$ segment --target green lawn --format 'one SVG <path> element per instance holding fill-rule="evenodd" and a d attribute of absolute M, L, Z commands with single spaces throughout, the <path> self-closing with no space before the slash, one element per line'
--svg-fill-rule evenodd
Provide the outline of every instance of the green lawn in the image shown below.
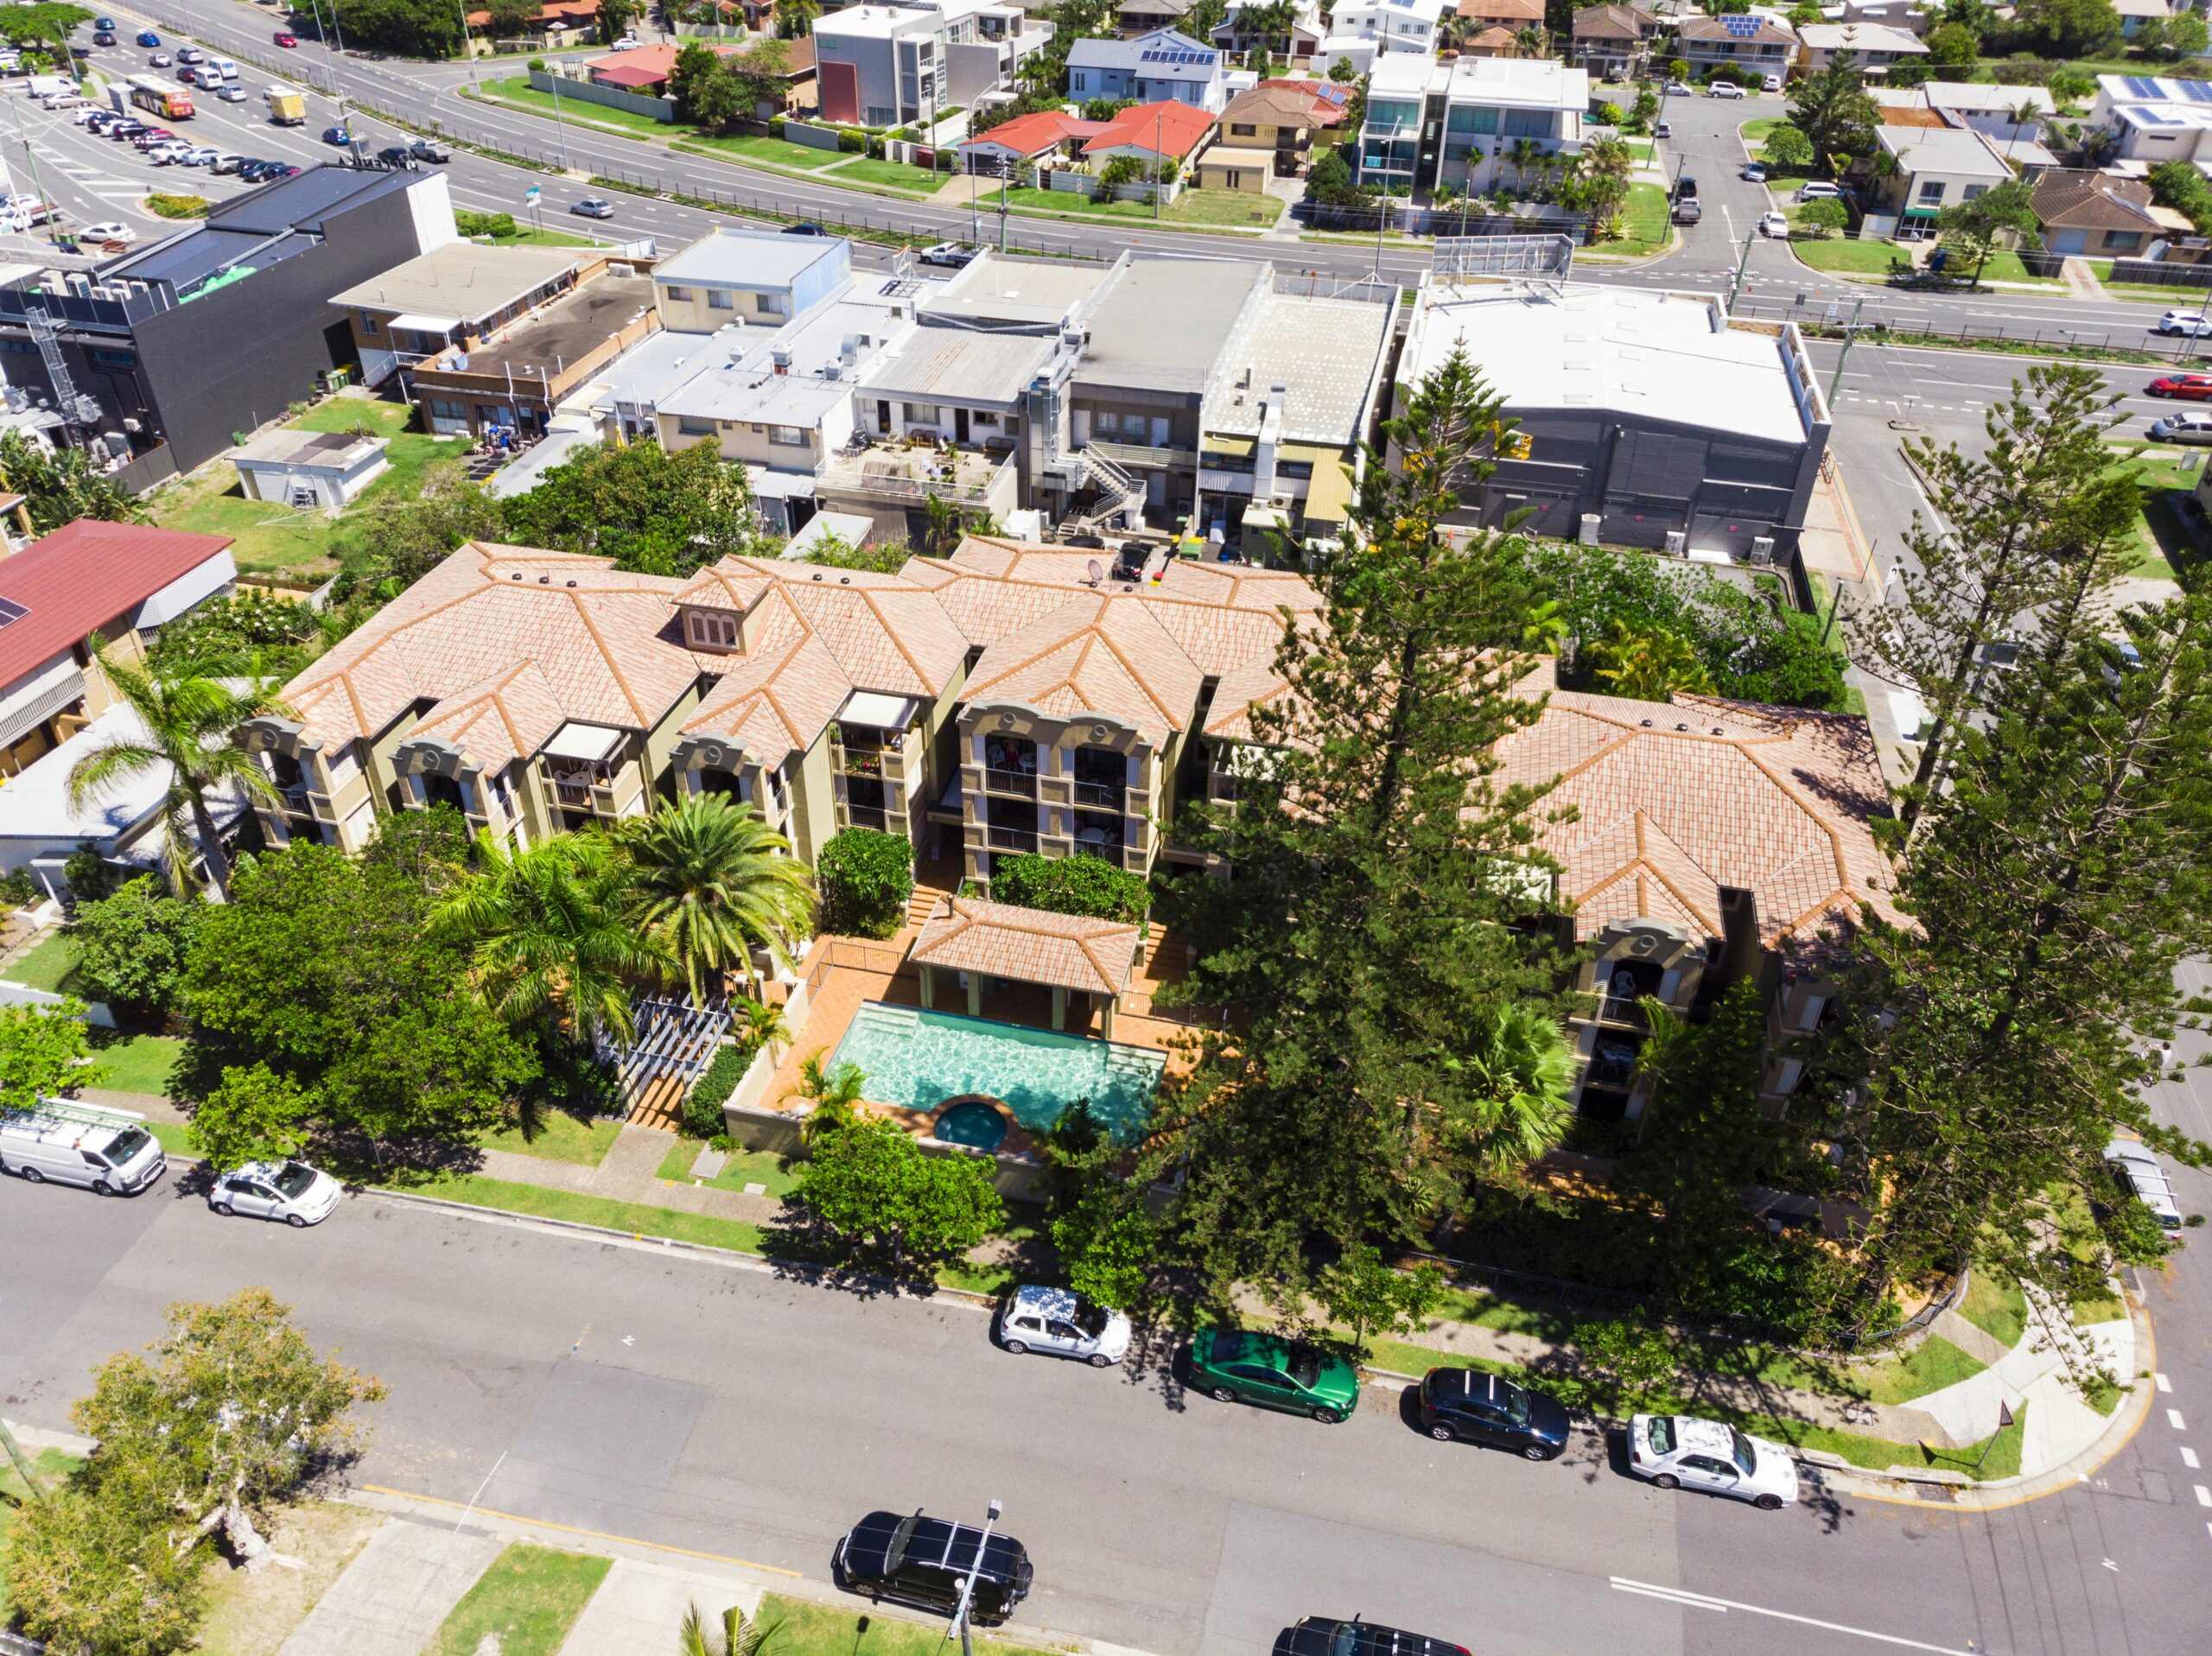
<path fill-rule="evenodd" d="M 1275 223 L 1282 205 L 1274 198 L 1225 190 L 1185 189 L 1177 200 L 1160 211 L 1159 222 L 1198 226 L 1264 228 Z M 1013 211 L 1083 219 L 1116 219 L 1152 223 L 1155 210 L 1149 202 L 1092 200 L 1071 192 L 1018 187 L 1007 193 L 1007 200 Z M 995 205 L 998 196 L 987 197 L 985 206 Z"/>
<path fill-rule="evenodd" d="M 569 97 L 558 102 L 557 111 L 560 120 L 600 128 L 637 138 L 661 137 L 684 131 L 684 128 L 656 120 L 649 116 Z M 554 95 L 535 89 L 525 74 L 484 80 L 477 88 L 463 89 L 461 95 L 507 105 L 551 118 L 556 113 Z"/>
<path fill-rule="evenodd" d="M 1847 1371 L 1848 1380 L 1867 1400 L 1879 1404 L 1901 1404 L 1924 1396 L 1981 1372 L 1986 1366 L 1941 1336 L 1931 1336 L 1904 1357 L 1890 1357 Z"/>
<path fill-rule="evenodd" d="M 764 135 L 723 137 L 713 137 L 688 133 L 678 147 L 702 153 L 721 155 L 772 167 L 813 172 L 849 158 L 838 150 L 818 149 Z"/>
<path fill-rule="evenodd" d="M 175 1123 L 151 1121 L 145 1124 L 168 1156 L 196 1156 L 197 1152 L 190 1144 L 184 1126 Z"/>
<path fill-rule="evenodd" d="M 107 1074 L 102 1085 L 111 1090 L 166 1097 L 169 1076 L 187 1043 L 176 1037 L 149 1034 L 125 1036 L 103 1041 L 105 1031 L 93 1031 L 95 1057 Z"/>
<path fill-rule="evenodd" d="M 484 1139 L 486 1148 L 585 1166 L 596 1166 L 603 1158 L 620 1132 L 620 1119 L 606 1116 L 585 1119 L 556 1109 L 541 1112 L 531 1123 L 504 1128 Z"/>
<path fill-rule="evenodd" d="M 2143 504 L 2134 528 L 2134 553 L 2130 573 L 2158 578 L 2175 579 L 2175 559 L 2185 566 L 2200 555 L 2194 531 L 2181 519 L 2173 504 L 2177 498 L 2193 490 L 2202 472 L 2184 472 L 2179 466 L 2183 451 L 2139 443 L 2118 446 L 2129 458 L 2120 464 L 2133 468 L 2143 490 Z"/>
<path fill-rule="evenodd" d="M 499 1656 L 555 1656 L 574 1623 L 611 1568 L 611 1558 L 515 1542 L 500 1553 L 452 1610 L 425 1651 L 425 1656 L 474 1656 L 489 1637 Z"/>
<path fill-rule="evenodd" d="M 704 1183 L 710 1188 L 741 1193 L 747 1183 L 761 1183 L 770 1196 L 781 1198 L 797 1185 L 795 1168 L 780 1157 L 760 1152 L 734 1151 L 730 1152 L 721 1174 Z M 699 1139 L 681 1138 L 663 1159 L 657 1176 L 663 1180 L 691 1183 L 690 1169 L 704 1145 Z"/>
<path fill-rule="evenodd" d="M 499 246 L 589 247 L 601 244 L 591 238 L 558 231 L 518 225 L 514 235 L 494 236 L 491 244 Z"/>
<path fill-rule="evenodd" d="M 1654 253 L 1669 245 L 1672 239 L 1666 190 L 1656 183 L 1632 183 L 1623 212 L 1623 237 L 1595 245 L 1591 251 L 1637 257 Z"/>
<path fill-rule="evenodd" d="M 761 1608 L 762 1621 L 779 1622 L 783 1632 L 773 1646 L 778 1656 L 941 1656 L 948 1646 L 942 1628 L 883 1615 L 794 1599 L 772 1593 L 764 1596 Z M 1053 1656 L 1040 1649 L 979 1636 L 973 1641 L 979 1656 Z"/>
<path fill-rule="evenodd" d="M 223 462 L 152 498 L 153 520 L 164 528 L 232 536 L 234 560 L 247 573 L 285 572 L 311 578 L 334 568 L 330 552 L 337 524 L 345 518 L 419 493 L 423 472 L 432 462 L 458 457 L 469 447 L 466 438 L 440 439 L 405 430 L 413 413 L 406 405 L 349 396 L 327 399 L 289 424 L 288 429 L 327 432 L 363 428 L 388 439 L 388 469 L 339 517 L 245 498 L 233 468 Z"/>
<path fill-rule="evenodd" d="M 823 175 L 828 181 L 859 183 L 897 190 L 903 194 L 919 196 L 933 193 L 942 181 L 931 172 L 910 164 L 856 155 L 848 158 Z"/>
<path fill-rule="evenodd" d="M 0 971 L 0 977 L 30 987 L 59 993 L 67 988 L 75 958 L 73 943 L 59 930 L 50 931 L 34 948 Z"/>
<path fill-rule="evenodd" d="M 2027 1306 L 2024 1296 L 2017 1283 L 1990 1267 L 1976 1266 L 1971 1273 L 1967 1293 L 1956 1309 L 1960 1316 L 2009 1348 L 2018 1345 L 2025 1334 Z"/>
<path fill-rule="evenodd" d="M 0 1456 L 0 1627 L 9 1621 L 6 1560 L 8 1532 L 21 1504 L 30 1493 L 13 1466 L 4 1456 Z M 31 1456 L 33 1467 L 49 1490 L 79 1463 L 77 1459 L 48 1449 Z"/>
<path fill-rule="evenodd" d="M 1900 251 L 1887 242 L 1848 239 L 1838 233 L 1812 240 L 1794 233 L 1789 245 L 1802 263 L 1814 269 L 1831 273 L 1857 275 L 1886 275 Z M 1794 204 L 1783 211 L 1796 232 L 1797 208 Z"/>
<path fill-rule="evenodd" d="M 421 1194 L 486 1209 L 593 1225 L 639 1235 L 660 1237 L 747 1253 L 761 1252 L 761 1228 L 750 1223 L 495 1179 L 479 1175 L 448 1175 L 414 1187 Z"/>
<path fill-rule="evenodd" d="M 2008 250 L 1999 250 L 1993 252 L 1981 273 L 1982 280 L 2027 283 L 2041 287 L 2056 289 L 2064 286 L 2059 279 L 2038 276 L 2029 271 L 2014 251 Z"/>

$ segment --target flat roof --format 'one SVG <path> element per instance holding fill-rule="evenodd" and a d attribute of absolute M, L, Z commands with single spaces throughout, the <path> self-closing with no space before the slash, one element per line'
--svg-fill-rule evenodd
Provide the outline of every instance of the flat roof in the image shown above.
<path fill-rule="evenodd" d="M 1395 299 L 1369 301 L 1270 292 L 1255 309 L 1243 333 L 1218 359 L 1206 396 L 1203 419 L 1207 432 L 1256 435 L 1271 384 L 1286 385 L 1282 440 L 1340 447 L 1359 437 L 1367 401 L 1395 319 Z"/>
<path fill-rule="evenodd" d="M 504 371 L 561 372 L 653 308 L 653 287 L 649 276 L 603 277 L 572 290 L 527 318 L 508 325 L 470 351 L 448 357 L 437 365 L 448 371 L 492 375 Z M 418 371 L 437 371 L 432 364 L 425 363 Z"/>
<path fill-rule="evenodd" d="M 860 384 L 868 394 L 1007 404 L 1016 402 L 1036 373 L 1058 350 L 1057 336 L 1035 333 L 1009 333 L 984 332 L 957 325 L 933 323 L 919 327 L 889 362 L 862 371 Z"/>
<path fill-rule="evenodd" d="M 1924 54 L 1929 50 L 1919 38 L 1905 29 L 1875 22 L 1851 22 L 1801 25 L 1797 30 L 1800 42 L 1814 50 L 1883 51 L 1907 54 Z"/>
<path fill-rule="evenodd" d="M 852 397 L 855 378 L 865 375 L 889 343 L 911 333 L 913 298 L 905 284 L 869 276 L 833 301 L 779 329 L 727 327 L 709 337 L 689 336 L 697 347 L 686 376 L 663 386 L 657 407 L 677 416 L 810 426 L 837 403 Z M 855 349 L 856 363 L 849 372 L 842 361 L 849 341 Z M 779 354 L 786 371 L 776 372 Z"/>
<path fill-rule="evenodd" d="M 318 432 L 282 429 L 264 435 L 234 451 L 230 458 L 236 462 L 346 470 L 370 454 L 381 452 L 386 446 L 385 438 L 353 432 Z"/>
<path fill-rule="evenodd" d="M 480 319 L 512 304 L 569 272 L 601 251 L 487 246 L 464 240 L 441 247 L 331 296 L 336 305 L 378 311 L 421 312 L 435 315 L 456 314 L 467 321 Z"/>
<path fill-rule="evenodd" d="M 0 840 L 73 843 L 89 841 L 111 851 L 159 815 L 172 780 L 172 766 L 160 760 L 118 779 L 81 803 L 71 803 L 68 777 L 79 762 L 104 748 L 124 743 L 148 744 L 152 738 L 141 717 L 125 703 L 116 703 L 7 782 L 5 812 L 0 812 Z M 219 827 L 226 828 L 245 807 L 235 785 L 219 784 L 208 791 L 208 803 Z"/>
<path fill-rule="evenodd" d="M 1066 261 L 1003 255 L 987 250 L 939 289 L 918 301 L 923 316 L 931 319 L 959 319 L 1057 326 L 1071 309 L 1094 296 L 1110 273 L 1107 270 Z"/>
<path fill-rule="evenodd" d="M 1587 70 L 1568 67 L 1554 60 L 1461 57 L 1452 67 L 1446 92 L 1449 103 L 1568 110 L 1580 113 L 1587 108 L 1591 94 Z"/>
<path fill-rule="evenodd" d="M 662 282 L 711 283 L 753 289 L 789 288 L 804 271 L 823 262 L 839 263 L 849 257 L 849 244 L 840 238 L 827 240 L 720 225 L 656 266 L 654 274 Z"/>
<path fill-rule="evenodd" d="M 1203 392 L 1217 359 L 1259 285 L 1270 280 L 1268 267 L 1248 261 L 1212 261 L 1141 257 L 1123 268 L 1090 314 L 1091 339 L 1075 378 L 1077 386 L 1113 386 L 1196 394 Z"/>
<path fill-rule="evenodd" d="M 206 222 L 213 227 L 270 234 L 296 225 L 318 230 L 325 215 L 378 196 L 404 191 L 424 181 L 422 174 L 413 172 L 315 164 L 293 176 L 260 187 L 211 208 Z"/>
<path fill-rule="evenodd" d="M 1571 286 L 1560 290 L 1533 285 L 1471 284 L 1425 289 L 1397 370 L 1399 384 L 1416 383 L 1441 365 L 1458 345 L 1511 409 L 1608 409 L 1776 442 L 1802 443 L 1807 435 L 1778 333 L 1728 327 L 1711 296 L 1653 293 L 1612 287 Z"/>

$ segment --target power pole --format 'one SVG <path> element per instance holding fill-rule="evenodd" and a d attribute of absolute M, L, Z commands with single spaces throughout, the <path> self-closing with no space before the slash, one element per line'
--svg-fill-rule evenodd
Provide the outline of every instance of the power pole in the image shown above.
<path fill-rule="evenodd" d="M 973 1589 L 980 1571 L 991 1529 L 1002 1510 L 1002 1502 L 994 1498 L 988 1502 L 987 1521 L 977 1544 L 974 1562 L 963 1586 L 954 1613 L 951 1628 L 948 1628 L 948 1640 L 957 1630 L 961 1644 L 963 1656 L 974 1656 L 970 1624 L 970 1610 Z"/>
<path fill-rule="evenodd" d="M 1865 302 L 1864 295 L 1855 298 L 1851 321 L 1847 326 L 1843 341 L 1827 395 L 1832 416 L 1835 398 L 1838 394 L 1849 351 L 1854 339 L 1859 316 Z"/>
<path fill-rule="evenodd" d="M 0 1420 L 0 1445 L 25 1483 L 32 1500 L 43 1501 L 47 1492 L 32 1463 L 3 1420 Z"/>
<path fill-rule="evenodd" d="M 1733 273 L 1725 309 L 1731 316 L 1743 282 L 1754 233 L 1747 232 L 1742 238 L 1742 250 Z M 1731 239 L 1734 239 L 1732 215 L 1724 205 L 1723 213 L 1730 231 Z"/>

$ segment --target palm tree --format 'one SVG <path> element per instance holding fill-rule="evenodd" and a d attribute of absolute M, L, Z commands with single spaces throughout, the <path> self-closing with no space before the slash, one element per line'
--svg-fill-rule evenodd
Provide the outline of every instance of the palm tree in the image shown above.
<path fill-rule="evenodd" d="M 788 1044 L 794 1034 L 785 1018 L 783 1007 L 758 1000 L 745 1000 L 734 1012 L 734 1034 L 740 1044 L 755 1051 L 774 1044 Z"/>
<path fill-rule="evenodd" d="M 107 737 L 73 764 L 65 784 L 70 805 L 80 809 L 124 782 L 160 765 L 169 771 L 162 810 L 163 860 L 174 891 L 181 898 L 191 894 L 194 852 L 204 858 L 210 883 L 227 899 L 231 869 L 208 800 L 213 793 L 235 789 L 251 801 L 275 801 L 279 793 L 261 765 L 238 743 L 238 732 L 244 722 L 278 707 L 266 681 L 247 680 L 244 687 L 203 674 L 195 663 L 159 667 L 124 661 L 102 647 L 95 650 L 99 667 L 121 701 L 136 715 L 145 733 Z"/>
<path fill-rule="evenodd" d="M 1709 694 L 1712 688 L 1708 673 L 1691 646 L 1676 633 L 1656 628 L 1639 628 L 1616 616 L 1603 639 L 1594 642 L 1590 650 L 1592 672 L 1615 695 L 1640 700 L 1665 701 L 1677 691 Z"/>
<path fill-rule="evenodd" d="M 1481 1099 L 1467 1125 L 1469 1145 L 1480 1166 L 1496 1172 L 1510 1171 L 1531 1163 L 1563 1139 L 1573 1113 L 1570 1092 L 1576 1059 L 1556 1018 L 1537 1002 L 1516 1000 L 1500 1004 L 1480 1030 L 1481 1043 L 1466 1061 L 1482 1082 Z"/>
<path fill-rule="evenodd" d="M 1515 170 L 1516 187 L 1522 184 L 1529 172 L 1539 162 L 1543 155 L 1541 146 L 1535 140 L 1527 136 L 1515 139 L 1503 155 Z"/>
<path fill-rule="evenodd" d="M 801 1127 L 803 1141 L 810 1146 L 828 1134 L 853 1124 L 867 1079 L 857 1065 L 848 1062 L 825 1072 L 820 1050 L 801 1062 L 798 1087 L 784 1097 L 806 1099 L 811 1107 Z"/>
<path fill-rule="evenodd" d="M 773 1656 L 784 1647 L 785 1624 L 780 1618 L 755 1616 L 748 1620 L 741 1608 L 734 1605 L 723 1611 L 717 1626 L 709 1624 L 694 1602 L 689 1605 L 678 1634 L 678 1656 Z"/>
<path fill-rule="evenodd" d="M 476 995 L 485 1004 L 517 1025 L 550 1014 L 581 1044 L 603 1031 L 626 1042 L 635 1033 L 628 997 L 632 980 L 666 974 L 673 963 L 658 939 L 641 933 L 627 912 L 626 868 L 610 841 L 598 833 L 556 834 L 517 853 L 487 831 L 477 836 L 480 867 L 432 912 L 435 933 L 473 944 Z"/>
<path fill-rule="evenodd" d="M 1248 6 L 1239 22 L 1248 51 L 1270 52 L 1279 42 L 1282 56 L 1287 60 L 1293 54 L 1292 34 L 1296 26 L 1300 9 L 1295 0 L 1269 0 L 1268 3 Z"/>
<path fill-rule="evenodd" d="M 789 841 L 767 827 L 750 804 L 735 803 L 719 794 L 696 794 L 623 825 L 619 836 L 629 866 L 632 918 L 680 969 L 694 1006 L 702 1005 L 705 980 L 734 966 L 759 993 L 753 950 L 763 949 L 781 967 L 792 966 L 797 942 L 810 932 L 816 898 L 810 873 L 791 853 Z"/>

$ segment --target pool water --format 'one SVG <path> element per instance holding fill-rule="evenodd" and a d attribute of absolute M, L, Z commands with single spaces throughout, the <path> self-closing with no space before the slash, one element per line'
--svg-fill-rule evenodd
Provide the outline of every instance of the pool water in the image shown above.
<path fill-rule="evenodd" d="M 830 1067 L 853 1063 L 865 1076 L 862 1095 L 873 1102 L 921 1112 L 932 1112 L 950 1100 L 978 1094 L 997 1100 L 1021 1126 L 1039 1134 L 1049 1130 L 1071 1102 L 1088 1098 L 1094 1118 L 1120 1143 L 1133 1143 L 1141 1133 L 1166 1058 L 1159 1052 L 1077 1036 L 870 1000 L 861 1006 L 833 1056 Z"/>
<path fill-rule="evenodd" d="M 970 1101 L 952 1105 L 938 1117 L 932 1131 L 938 1140 L 988 1152 L 998 1150 L 1007 1133 L 1007 1120 L 1001 1111 L 988 1104 Z"/>

